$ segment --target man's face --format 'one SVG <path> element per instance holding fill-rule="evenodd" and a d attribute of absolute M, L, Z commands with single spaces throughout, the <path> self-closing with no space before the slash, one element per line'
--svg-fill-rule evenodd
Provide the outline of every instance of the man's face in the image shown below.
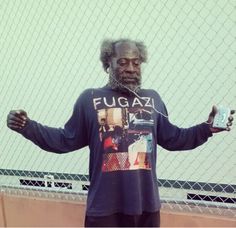
<path fill-rule="evenodd" d="M 141 67 L 140 54 L 138 49 L 134 43 L 128 42 L 120 42 L 115 45 L 115 57 L 112 57 L 110 68 L 110 81 L 112 81 L 116 84 L 116 88 L 119 88 L 121 91 L 130 93 L 129 90 L 136 91 L 136 92 L 140 89 L 141 83 Z M 116 82 L 118 81 L 119 83 Z"/>

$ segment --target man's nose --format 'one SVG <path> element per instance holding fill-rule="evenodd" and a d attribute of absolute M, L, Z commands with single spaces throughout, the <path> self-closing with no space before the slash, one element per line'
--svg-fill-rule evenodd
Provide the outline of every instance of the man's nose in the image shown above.
<path fill-rule="evenodd" d="M 132 62 L 130 62 L 127 67 L 126 70 L 126 71 L 131 73 L 135 72 L 135 70 L 134 66 Z"/>

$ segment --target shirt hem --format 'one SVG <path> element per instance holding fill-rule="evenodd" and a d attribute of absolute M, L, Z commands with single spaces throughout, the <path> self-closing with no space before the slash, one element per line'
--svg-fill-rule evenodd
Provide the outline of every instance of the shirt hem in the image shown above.
<path fill-rule="evenodd" d="M 118 210 L 120 209 L 112 211 L 111 210 L 107 211 L 93 212 L 86 211 L 86 216 L 91 216 L 98 217 L 107 216 L 118 213 L 122 213 L 128 215 L 140 215 L 145 212 L 149 212 L 151 213 L 159 211 L 161 208 L 161 204 L 159 207 L 155 208 L 152 210 L 144 210 L 136 211 L 132 211 Z"/>

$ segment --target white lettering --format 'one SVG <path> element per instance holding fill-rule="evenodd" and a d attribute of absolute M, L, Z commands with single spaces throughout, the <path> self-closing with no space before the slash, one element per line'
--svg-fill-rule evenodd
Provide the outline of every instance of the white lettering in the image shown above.
<path fill-rule="evenodd" d="M 127 98 L 123 97 L 119 97 L 118 100 L 119 105 L 122 107 L 129 107 L 129 104 Z M 124 101 L 122 104 L 122 99 Z"/>
<path fill-rule="evenodd" d="M 133 107 L 137 105 L 138 105 L 142 107 L 143 107 L 143 105 L 140 100 L 136 97 L 135 97 L 133 101 L 132 106 Z"/>
<path fill-rule="evenodd" d="M 108 104 L 107 101 L 106 97 L 102 98 L 104 99 L 104 104 L 108 107 L 115 107 L 116 104 L 115 99 L 116 98 L 112 97 L 112 104 Z"/>
<path fill-rule="evenodd" d="M 151 101 L 151 98 L 149 97 L 142 97 L 142 99 L 146 101 L 145 105 L 143 106 L 148 107 L 152 107 L 152 105 L 150 101 Z"/>
<path fill-rule="evenodd" d="M 95 111 L 97 109 L 97 105 L 100 104 L 101 104 L 101 98 L 94 98 L 93 101 Z"/>
<path fill-rule="evenodd" d="M 154 98 L 152 98 L 152 106 L 155 110 Z"/>
<path fill-rule="evenodd" d="M 118 106 L 122 108 L 135 107 L 155 107 L 154 103 L 154 99 L 149 97 L 142 97 L 139 99 L 138 97 L 134 97 L 133 100 L 129 101 L 128 98 L 124 97 L 117 97 L 111 96 L 113 97 L 103 97 L 93 98 L 93 103 L 95 110 L 106 107 L 109 108 L 116 107 Z"/>

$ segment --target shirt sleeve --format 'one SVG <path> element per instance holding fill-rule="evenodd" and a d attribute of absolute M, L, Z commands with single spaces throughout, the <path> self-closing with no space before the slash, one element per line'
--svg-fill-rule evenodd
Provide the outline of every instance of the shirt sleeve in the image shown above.
<path fill-rule="evenodd" d="M 33 120 L 29 120 L 26 127 L 18 132 L 38 146 L 42 149 L 51 152 L 60 153 L 64 153 L 72 151 L 79 149 L 88 145 L 88 141 L 86 123 L 82 97 L 80 96 L 76 103 L 74 107 L 73 114 L 64 126 L 64 128 L 56 128 L 45 126 Z"/>
<path fill-rule="evenodd" d="M 201 145 L 206 142 L 208 138 L 212 136 L 209 126 L 207 123 L 202 123 L 192 127 L 188 128 L 180 128 L 170 122 L 168 118 L 159 114 L 158 116 L 157 127 L 157 144 L 158 144 L 164 148 L 171 151 L 182 150 L 188 150 L 193 149 Z M 163 102 L 162 104 L 162 112 L 164 112 L 166 116 L 167 114 L 167 110 Z"/>

